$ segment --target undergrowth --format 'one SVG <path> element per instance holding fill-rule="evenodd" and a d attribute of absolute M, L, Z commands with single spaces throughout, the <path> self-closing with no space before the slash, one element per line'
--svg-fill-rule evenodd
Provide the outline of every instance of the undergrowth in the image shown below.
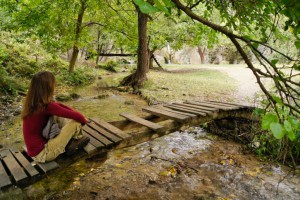
<path fill-rule="evenodd" d="M 39 41 L 32 38 L 27 38 L 21 34 L 12 33 L 1 31 L 0 34 L 0 94 L 15 96 L 19 93 L 25 93 L 31 79 L 34 74 L 40 71 L 44 71 L 45 70 L 53 72 L 56 77 L 58 85 L 77 86 L 90 84 L 94 79 L 96 74 L 89 68 L 85 67 L 77 67 L 73 73 L 68 73 L 68 63 L 56 56 L 45 51 Z"/>

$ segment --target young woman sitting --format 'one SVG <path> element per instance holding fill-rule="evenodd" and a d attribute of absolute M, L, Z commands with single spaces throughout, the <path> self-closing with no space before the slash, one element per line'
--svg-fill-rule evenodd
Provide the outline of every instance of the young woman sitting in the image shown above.
<path fill-rule="evenodd" d="M 53 160 L 66 151 L 66 146 L 70 154 L 74 153 L 75 149 L 82 148 L 89 142 L 89 138 L 82 135 L 81 129 L 82 125 L 86 124 L 88 121 L 82 114 L 63 104 L 54 101 L 55 76 L 50 72 L 45 71 L 37 73 L 33 76 L 23 107 L 22 115 L 23 125 L 23 133 L 28 155 L 38 162 L 45 162 Z M 56 133 L 47 139 L 42 134 L 47 124 L 50 119 L 51 119 L 58 123 L 60 131 Z M 45 131 L 51 131 L 48 126 Z"/>

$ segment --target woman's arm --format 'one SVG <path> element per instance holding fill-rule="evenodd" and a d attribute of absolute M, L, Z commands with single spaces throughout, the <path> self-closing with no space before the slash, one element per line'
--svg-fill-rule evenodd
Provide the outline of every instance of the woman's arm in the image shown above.
<path fill-rule="evenodd" d="M 79 122 L 83 124 L 85 124 L 88 122 L 86 118 L 79 112 L 74 110 L 63 104 L 55 102 L 53 102 L 49 104 L 46 110 L 50 115 L 54 115 L 66 118 L 72 119 Z"/>

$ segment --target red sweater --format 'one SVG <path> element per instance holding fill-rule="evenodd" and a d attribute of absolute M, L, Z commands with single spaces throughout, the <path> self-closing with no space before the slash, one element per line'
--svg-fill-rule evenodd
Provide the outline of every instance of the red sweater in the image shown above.
<path fill-rule="evenodd" d="M 47 142 L 47 141 L 42 135 L 42 131 L 44 127 L 45 127 L 50 116 L 50 115 L 54 115 L 75 120 L 83 124 L 87 123 L 87 122 L 84 116 L 80 113 L 63 104 L 56 102 L 53 102 L 49 103 L 46 109 L 33 114 L 33 115 L 28 116 L 23 119 L 23 135 L 27 150 L 27 154 L 31 157 L 33 157 L 37 155 L 43 150 L 44 146 Z"/>

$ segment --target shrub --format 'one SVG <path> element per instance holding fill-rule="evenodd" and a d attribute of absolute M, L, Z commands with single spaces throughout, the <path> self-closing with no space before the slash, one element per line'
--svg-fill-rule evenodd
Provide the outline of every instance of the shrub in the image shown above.
<path fill-rule="evenodd" d="M 89 84 L 93 82 L 95 78 L 95 76 L 84 68 L 78 68 L 80 69 L 76 69 L 74 72 L 70 73 L 65 69 L 66 70 L 62 71 L 58 77 L 58 80 L 70 86 L 76 86 L 85 85 Z"/>
<path fill-rule="evenodd" d="M 258 134 L 257 133 L 253 141 L 257 143 L 255 150 L 258 154 L 265 155 L 271 155 L 274 159 L 285 162 L 289 161 L 293 163 L 300 162 L 300 116 L 295 113 L 292 116 L 290 109 L 282 103 L 278 97 L 274 96 L 277 102 L 276 106 L 278 111 L 276 112 L 270 110 L 265 113 L 261 113 L 262 119 L 262 123 L 261 125 L 264 132 Z"/>
<path fill-rule="evenodd" d="M 108 61 L 106 64 L 102 65 L 98 65 L 98 68 L 101 68 L 111 72 L 115 72 L 113 73 L 117 72 L 116 68 L 118 65 L 117 63 L 111 60 L 112 61 Z"/>
<path fill-rule="evenodd" d="M 8 74 L 5 70 L 0 68 L 0 93 L 12 95 L 14 96 L 17 95 L 18 91 L 25 91 L 25 89 L 24 85 L 23 85 L 12 77 L 8 75 Z"/>

